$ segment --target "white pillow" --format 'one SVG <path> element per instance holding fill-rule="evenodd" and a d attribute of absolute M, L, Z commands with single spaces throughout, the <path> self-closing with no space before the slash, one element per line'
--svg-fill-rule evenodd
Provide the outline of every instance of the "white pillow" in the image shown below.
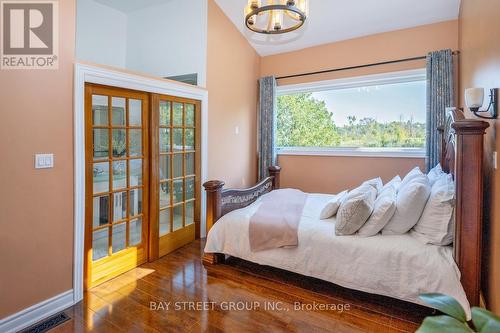
<path fill-rule="evenodd" d="M 335 235 L 352 235 L 365 223 L 373 211 L 375 198 L 377 193 L 375 188 L 369 185 L 366 192 L 359 192 L 351 197 L 348 197 L 340 206 L 338 210 L 335 231 Z"/>
<path fill-rule="evenodd" d="M 444 173 L 440 164 L 437 164 L 436 166 L 429 171 L 427 175 L 431 186 L 435 185 L 433 184 L 442 176 L 447 174 L 445 173 Z"/>
<path fill-rule="evenodd" d="M 396 176 L 383 186 L 382 191 L 390 187 L 392 187 L 397 191 L 401 183 L 401 179 L 399 175 Z"/>
<path fill-rule="evenodd" d="M 374 205 L 374 209 L 372 214 L 364 225 L 359 229 L 358 234 L 363 237 L 373 236 L 379 233 L 390 220 L 393 216 L 396 210 L 396 196 L 397 192 L 395 186 L 390 186 L 385 188 L 375 201 Z"/>
<path fill-rule="evenodd" d="M 383 183 L 381 178 L 379 177 L 378 177 L 366 181 L 361 184 L 363 185 L 368 184 L 376 188 L 377 192 L 379 192 L 381 191 L 383 187 Z"/>
<path fill-rule="evenodd" d="M 404 234 L 410 230 L 418 221 L 421 215 L 429 197 L 431 189 L 427 176 L 423 174 L 416 176 L 410 181 L 403 185 L 403 182 L 399 189 L 396 200 L 396 210 L 393 217 L 383 229 L 382 233 L 386 235 Z"/>
<path fill-rule="evenodd" d="M 363 183 L 358 187 L 350 191 L 349 192 L 347 196 L 346 200 L 354 197 L 360 195 L 370 192 L 370 193 L 374 193 L 375 196 L 374 201 L 378 192 L 373 184 Z M 374 190 L 375 190 L 375 192 L 371 191 Z"/>
<path fill-rule="evenodd" d="M 343 191 L 327 202 L 323 208 L 320 213 L 320 219 L 327 219 L 333 216 L 337 213 L 338 209 L 343 201 L 347 198 L 348 191 Z"/>
<path fill-rule="evenodd" d="M 404 186 L 412 180 L 416 178 L 416 177 L 420 177 L 425 174 L 423 174 L 419 167 L 416 167 L 410 171 L 403 179 L 400 184 L 400 188 Z"/>
<path fill-rule="evenodd" d="M 455 186 L 451 175 L 443 174 L 445 175 L 438 178 L 432 188 L 430 197 L 417 224 L 416 224 L 411 232 L 412 236 L 427 244 L 442 245 L 449 245 L 453 239 L 453 217 L 455 193 Z"/>

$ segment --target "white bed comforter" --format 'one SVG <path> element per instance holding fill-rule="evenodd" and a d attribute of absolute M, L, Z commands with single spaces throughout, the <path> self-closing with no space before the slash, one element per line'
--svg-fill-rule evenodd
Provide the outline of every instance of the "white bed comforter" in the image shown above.
<path fill-rule="evenodd" d="M 260 200 L 245 208 L 234 211 L 224 216 L 213 226 L 208 235 L 204 252 L 211 253 L 223 253 L 262 265 L 266 265 L 317 278 L 337 284 L 344 287 L 370 293 L 383 295 L 419 304 L 426 305 L 417 296 L 422 293 L 437 292 L 449 295 L 458 300 L 470 317 L 470 307 L 460 281 L 460 273 L 453 259 L 451 247 L 425 245 L 408 235 L 378 235 L 373 237 L 363 238 L 356 235 L 350 236 L 335 236 L 335 218 L 320 221 L 319 213 L 324 205 L 332 196 L 324 194 L 309 194 L 301 218 L 298 231 L 299 245 L 295 248 L 282 248 L 256 252 L 250 252 L 248 232 L 249 220 L 260 204 Z"/>

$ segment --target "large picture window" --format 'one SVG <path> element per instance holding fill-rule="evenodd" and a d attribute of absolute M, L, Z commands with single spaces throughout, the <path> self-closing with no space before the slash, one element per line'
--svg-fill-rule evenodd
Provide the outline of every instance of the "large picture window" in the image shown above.
<path fill-rule="evenodd" d="M 276 146 L 281 150 L 297 150 L 303 148 L 315 148 L 321 150 L 339 150 L 339 148 L 362 148 L 366 151 L 370 150 L 423 152 L 425 147 L 426 113 L 426 88 L 425 71 L 418 70 L 365 77 L 291 86 L 282 86 L 278 88 Z"/>

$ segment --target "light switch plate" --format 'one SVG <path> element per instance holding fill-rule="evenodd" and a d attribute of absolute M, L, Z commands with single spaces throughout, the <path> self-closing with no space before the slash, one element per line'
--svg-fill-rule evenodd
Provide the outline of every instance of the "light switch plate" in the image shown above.
<path fill-rule="evenodd" d="M 54 155 L 52 154 L 36 154 L 35 157 L 35 169 L 42 169 L 53 168 L 54 166 Z"/>
<path fill-rule="evenodd" d="M 496 170 L 497 168 L 498 160 L 497 156 L 497 152 L 495 152 L 497 151 L 493 152 L 493 169 Z"/>

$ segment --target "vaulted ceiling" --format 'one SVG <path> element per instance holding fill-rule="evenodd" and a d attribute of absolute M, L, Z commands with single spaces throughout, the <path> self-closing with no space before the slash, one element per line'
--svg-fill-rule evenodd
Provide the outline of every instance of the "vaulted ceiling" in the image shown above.
<path fill-rule="evenodd" d="M 248 0 L 215 0 L 219 6 L 236 26 L 245 36 L 260 55 L 267 55 L 281 53 L 327 43 L 390 31 L 397 30 L 449 20 L 458 19 L 460 0 L 310 0 L 310 11 L 306 25 L 296 32 L 275 36 L 266 36 L 250 32 L 244 25 L 243 12 Z"/>

